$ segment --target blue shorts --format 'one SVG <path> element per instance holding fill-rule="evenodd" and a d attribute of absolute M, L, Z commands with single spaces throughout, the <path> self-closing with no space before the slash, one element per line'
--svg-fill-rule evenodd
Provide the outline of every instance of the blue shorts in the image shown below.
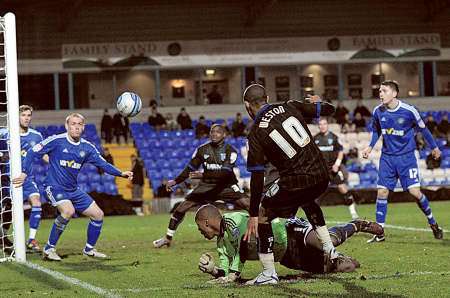
<path fill-rule="evenodd" d="M 67 191 L 57 187 L 53 186 L 45 186 L 45 194 L 47 198 L 55 207 L 62 203 L 66 201 L 70 201 L 74 207 L 77 212 L 81 213 L 85 211 L 94 201 L 88 194 L 84 192 L 77 188 L 76 190 L 72 191 Z"/>
<path fill-rule="evenodd" d="M 393 191 L 399 178 L 401 185 L 404 191 L 410 188 L 415 187 L 420 187 L 420 179 L 416 156 L 413 151 L 404 155 L 392 155 L 382 154 L 380 160 L 378 175 L 378 184 L 377 182 L 379 188 L 386 188 Z"/>
<path fill-rule="evenodd" d="M 39 188 L 38 187 L 36 183 L 30 178 L 31 179 L 26 179 L 23 185 L 23 201 L 28 201 L 31 196 L 35 196 L 36 195 L 40 196 Z"/>

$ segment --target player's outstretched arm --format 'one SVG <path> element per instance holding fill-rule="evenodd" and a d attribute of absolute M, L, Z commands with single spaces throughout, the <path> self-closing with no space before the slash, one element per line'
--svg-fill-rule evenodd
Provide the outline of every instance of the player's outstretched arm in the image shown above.
<path fill-rule="evenodd" d="M 335 107 L 331 104 L 327 102 L 322 102 L 320 97 L 316 95 L 313 96 L 304 100 L 290 100 L 289 103 L 293 105 L 307 118 L 320 118 L 320 116 L 329 116 L 335 113 Z"/>

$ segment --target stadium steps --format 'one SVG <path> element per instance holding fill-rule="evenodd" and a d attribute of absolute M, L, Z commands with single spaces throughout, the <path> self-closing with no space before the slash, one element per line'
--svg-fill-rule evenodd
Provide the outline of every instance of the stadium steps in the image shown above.
<path fill-rule="evenodd" d="M 122 170 L 131 170 L 132 165 L 130 156 L 133 154 L 137 155 L 136 149 L 133 145 L 129 144 L 117 145 L 119 144 L 103 144 L 103 148 L 108 148 L 114 160 L 115 166 Z M 116 178 L 116 183 L 118 188 L 118 192 L 127 200 L 132 200 L 132 190 L 130 184 L 128 180 L 123 178 Z M 153 193 L 149 185 L 148 179 L 144 179 L 143 196 L 143 200 L 149 200 L 153 198 Z"/>

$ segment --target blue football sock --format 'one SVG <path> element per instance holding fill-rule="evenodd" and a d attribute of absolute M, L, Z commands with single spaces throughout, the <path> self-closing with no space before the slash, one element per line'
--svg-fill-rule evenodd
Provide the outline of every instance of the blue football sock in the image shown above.
<path fill-rule="evenodd" d="M 41 218 L 41 214 L 42 208 L 40 207 L 32 207 L 30 216 L 29 220 L 29 224 L 30 230 L 29 240 L 31 240 L 35 238 L 36 230 L 38 229 L 40 222 Z"/>
<path fill-rule="evenodd" d="M 377 198 L 376 203 L 376 222 L 379 224 L 384 227 L 386 217 L 387 213 L 387 205 L 388 203 L 387 198 Z"/>
<path fill-rule="evenodd" d="M 55 220 L 49 237 L 48 242 L 45 248 L 46 249 L 53 247 L 55 247 L 60 237 L 67 225 L 69 221 L 69 219 L 65 219 L 60 214 Z"/>
<path fill-rule="evenodd" d="M 88 225 L 87 234 L 87 241 L 85 249 L 85 251 L 89 251 L 93 249 L 100 235 L 102 227 L 103 221 L 104 220 L 92 220 L 92 218 Z"/>
<path fill-rule="evenodd" d="M 422 196 L 418 202 L 418 204 L 420 208 L 426 216 L 429 224 L 436 224 L 436 222 L 433 216 L 431 208 L 429 202 L 427 198 L 423 193 Z"/>

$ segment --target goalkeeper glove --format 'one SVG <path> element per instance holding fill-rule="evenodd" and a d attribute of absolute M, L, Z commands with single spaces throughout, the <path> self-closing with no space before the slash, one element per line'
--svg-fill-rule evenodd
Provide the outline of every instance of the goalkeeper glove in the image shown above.
<path fill-rule="evenodd" d="M 203 253 L 200 258 L 199 261 L 199 265 L 198 263 L 199 268 L 202 272 L 210 274 L 214 276 L 218 276 L 219 274 L 219 267 L 218 269 L 215 265 L 214 258 L 208 253 Z"/>
<path fill-rule="evenodd" d="M 211 280 L 206 283 L 210 284 L 226 284 L 235 282 L 239 277 L 240 273 L 238 272 L 231 272 L 230 274 L 226 276 L 220 277 L 216 279 Z"/>

